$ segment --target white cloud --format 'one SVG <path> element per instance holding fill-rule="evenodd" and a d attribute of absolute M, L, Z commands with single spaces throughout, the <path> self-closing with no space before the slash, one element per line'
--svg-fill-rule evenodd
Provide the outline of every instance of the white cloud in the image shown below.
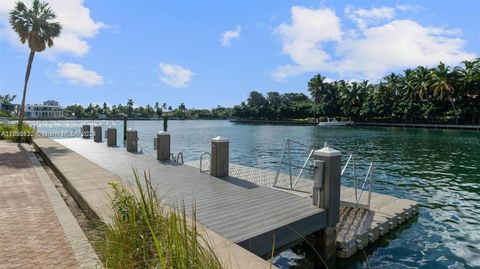
<path fill-rule="evenodd" d="M 409 11 L 415 11 L 413 12 L 419 11 L 425 9 L 423 6 L 414 4 L 397 4 L 395 7 L 396 9 L 404 12 Z"/>
<path fill-rule="evenodd" d="M 437 34 L 431 28 L 425 27 L 414 21 L 410 20 L 396 20 L 381 26 L 369 28 L 364 31 L 364 37 L 356 39 L 346 40 L 338 45 L 338 52 L 344 57 L 339 63 L 340 70 L 344 73 L 357 73 L 371 79 L 382 75 L 386 70 L 390 70 L 398 68 L 415 67 L 419 65 L 436 65 L 441 61 L 451 64 L 456 64 L 464 60 L 475 57 L 476 56 L 463 50 L 465 40 L 455 37 L 446 36 L 441 33 Z"/>
<path fill-rule="evenodd" d="M 284 23 L 279 25 L 276 29 L 276 33 L 280 38 L 282 42 L 282 52 L 290 56 L 296 65 L 287 65 L 279 67 L 273 75 L 275 79 L 282 80 L 289 76 L 305 72 L 313 71 L 319 68 L 329 68 L 330 55 L 326 53 L 322 46 L 324 42 L 341 40 L 340 19 L 336 16 L 334 11 L 328 8 L 322 9 L 311 9 L 299 6 L 295 6 L 291 8 L 292 20 L 291 24 Z"/>
<path fill-rule="evenodd" d="M 231 30 L 225 31 L 222 35 L 221 42 L 222 46 L 229 47 L 230 47 L 232 41 L 240 38 L 240 35 L 242 28 L 240 25 L 237 25 L 236 30 Z"/>
<path fill-rule="evenodd" d="M 390 7 L 371 8 L 371 9 L 356 8 L 350 5 L 348 5 L 345 10 L 346 17 L 356 23 L 359 28 L 363 29 L 372 24 L 387 20 L 393 19 L 395 16 L 395 9 Z"/>
<path fill-rule="evenodd" d="M 104 84 L 103 77 L 96 72 L 92 70 L 86 70 L 83 66 L 79 64 L 69 63 L 58 63 L 57 68 L 56 75 L 68 79 L 69 83 L 74 84 L 79 84 L 85 86 L 96 86 Z"/>
<path fill-rule="evenodd" d="M 160 63 L 159 67 L 161 74 L 159 78 L 164 84 L 177 88 L 183 88 L 188 86 L 194 74 L 190 69 L 182 67 L 178 65 L 174 64 Z"/>
<path fill-rule="evenodd" d="M 90 16 L 90 10 L 84 6 L 83 0 L 48 0 L 50 6 L 55 12 L 57 16 L 56 21 L 60 22 L 63 28 L 60 37 L 54 40 L 54 46 L 46 50 L 46 54 L 52 57 L 60 53 L 76 56 L 83 56 L 88 52 L 89 48 L 87 40 L 96 36 L 100 29 L 107 27 L 104 23 L 96 21 Z M 12 31 L 8 21 L 8 14 L 12 9 L 17 0 L 2 0 L 0 3 L 0 35 L 11 43 L 16 46 L 20 45 L 17 35 Z"/>
<path fill-rule="evenodd" d="M 355 22 L 355 27 L 340 29 L 341 20 L 332 9 L 324 8 L 314 9 L 296 6 L 291 9 L 291 22 L 280 24 L 275 31 L 282 43 L 283 52 L 289 56 L 293 63 L 277 67 L 276 71 L 271 75 L 274 80 L 282 80 L 295 75 L 311 72 L 323 72 L 336 73 L 344 78 L 371 79 L 377 79 L 388 71 L 420 65 L 436 65 L 441 61 L 451 65 L 457 64 L 461 61 L 475 57 L 477 55 L 465 51 L 465 40 L 461 38 L 461 29 L 450 29 L 443 27 L 436 27 L 424 26 L 412 20 L 395 20 L 395 9 L 387 7 L 364 9 L 355 8 L 350 6 L 345 9 L 345 14 L 347 18 Z M 330 50 L 325 49 L 327 43 Z"/>

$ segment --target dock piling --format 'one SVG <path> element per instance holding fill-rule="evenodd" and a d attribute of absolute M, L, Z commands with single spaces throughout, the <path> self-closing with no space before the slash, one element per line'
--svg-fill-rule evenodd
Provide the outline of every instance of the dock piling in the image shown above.
<path fill-rule="evenodd" d="M 85 139 L 90 139 L 90 125 L 83 125 L 81 131 L 82 129 L 82 138 Z"/>
<path fill-rule="evenodd" d="M 94 142 L 102 142 L 102 127 L 100 126 L 95 126 L 93 127 L 94 135 Z"/>
<path fill-rule="evenodd" d="M 229 175 L 229 139 L 219 136 L 211 139 L 211 176 L 218 177 L 223 177 Z"/>
<path fill-rule="evenodd" d="M 115 128 L 108 128 L 107 131 L 107 146 L 112 147 L 116 147 L 117 145 L 117 129 Z"/>
<path fill-rule="evenodd" d="M 124 147 L 127 139 L 127 117 L 125 116 L 123 120 L 123 139 Z"/>
<path fill-rule="evenodd" d="M 156 141 L 157 159 L 159 161 L 166 161 L 170 159 L 170 135 L 167 131 L 162 131 L 157 133 Z"/>
<path fill-rule="evenodd" d="M 126 147 L 128 152 L 137 152 L 138 150 L 138 135 L 137 130 L 132 129 L 128 129 L 126 133 Z"/>
<path fill-rule="evenodd" d="M 339 221 L 340 213 L 340 206 L 341 152 L 327 146 L 314 152 L 314 163 L 315 167 L 314 171 L 313 204 L 320 208 L 327 209 L 327 227 L 315 234 L 315 246 L 319 251 L 328 268 L 335 268 L 336 258 L 336 225 Z"/>

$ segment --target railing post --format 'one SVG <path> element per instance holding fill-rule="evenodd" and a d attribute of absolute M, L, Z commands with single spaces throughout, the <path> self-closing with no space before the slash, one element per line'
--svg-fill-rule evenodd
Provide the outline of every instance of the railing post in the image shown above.
<path fill-rule="evenodd" d="M 82 129 L 82 138 L 85 139 L 90 139 L 90 125 L 83 125 L 81 131 Z"/>
<path fill-rule="evenodd" d="M 316 234 L 316 246 L 319 250 L 321 255 L 329 268 L 335 268 L 336 258 L 336 247 L 335 243 L 336 239 L 336 225 L 339 221 L 340 197 L 341 161 L 341 152 L 329 147 L 325 147 L 314 152 L 314 163 L 315 167 L 314 172 L 314 182 L 313 203 L 320 208 L 327 210 L 327 226 Z M 323 166 L 323 169 L 319 168 Z"/>
<path fill-rule="evenodd" d="M 157 156 L 157 160 L 162 161 L 166 161 L 170 160 L 170 135 L 167 131 L 162 131 L 157 133 L 156 144 Z"/>
<path fill-rule="evenodd" d="M 95 126 L 93 127 L 94 135 L 94 142 L 102 142 L 102 127 L 100 126 Z"/>
<path fill-rule="evenodd" d="M 128 152 L 137 152 L 138 150 L 138 135 L 137 130 L 132 129 L 128 129 L 126 133 L 126 147 Z"/>
<path fill-rule="evenodd" d="M 115 128 L 108 128 L 107 131 L 107 146 L 112 147 L 116 147 L 117 145 L 117 129 Z"/>
<path fill-rule="evenodd" d="M 215 177 L 223 177 L 229 175 L 229 139 L 218 136 L 211 140 L 211 175 Z"/>

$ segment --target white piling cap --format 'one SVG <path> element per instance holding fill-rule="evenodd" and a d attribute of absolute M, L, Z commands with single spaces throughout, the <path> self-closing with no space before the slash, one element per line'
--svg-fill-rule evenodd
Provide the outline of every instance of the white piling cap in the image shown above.
<path fill-rule="evenodd" d="M 214 138 L 213 137 L 212 142 L 229 142 L 229 139 L 224 137 L 218 136 Z"/>
<path fill-rule="evenodd" d="M 317 156 L 332 157 L 336 156 L 340 156 L 342 155 L 341 152 L 333 148 L 327 146 L 321 149 L 314 151 L 314 155 Z"/>
<path fill-rule="evenodd" d="M 133 132 L 134 130 L 134 132 L 138 131 L 132 128 L 128 128 L 127 131 L 128 132 Z"/>
<path fill-rule="evenodd" d="M 157 136 L 164 135 L 170 135 L 168 132 L 164 131 L 159 131 L 161 132 L 157 132 Z"/>

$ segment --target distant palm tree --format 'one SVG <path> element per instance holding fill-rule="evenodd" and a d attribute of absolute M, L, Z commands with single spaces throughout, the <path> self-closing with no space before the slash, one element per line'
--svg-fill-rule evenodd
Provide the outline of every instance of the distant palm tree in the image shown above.
<path fill-rule="evenodd" d="M 440 101 L 447 99 L 453 98 L 455 92 L 454 83 L 454 74 L 450 72 L 450 68 L 443 63 L 440 63 L 437 68 L 431 70 L 430 76 L 431 86 L 434 95 L 438 97 Z"/>
<path fill-rule="evenodd" d="M 55 13 L 50 8 L 46 2 L 41 2 L 38 0 L 33 0 L 32 6 L 29 10 L 23 2 L 17 2 L 15 7 L 10 13 L 9 21 L 13 29 L 19 36 L 21 43 L 24 44 L 28 41 L 28 45 L 30 49 L 30 53 L 25 77 L 23 93 L 18 125 L 19 132 L 23 130 L 23 123 L 25 107 L 25 102 L 28 82 L 35 53 L 44 51 L 48 45 L 48 47 L 53 47 L 53 39 L 60 35 L 62 27 L 58 22 L 52 22 L 56 17 Z"/>
<path fill-rule="evenodd" d="M 450 72 L 450 68 L 441 62 L 437 68 L 431 70 L 430 76 L 431 86 L 434 95 L 441 101 L 447 100 L 451 103 L 453 111 L 455 115 L 456 122 L 458 125 L 458 118 L 455 101 L 456 99 L 456 95 L 458 92 L 454 85 L 456 84 L 456 75 L 454 72 Z"/>
<path fill-rule="evenodd" d="M 413 84 L 415 88 L 415 92 L 417 93 L 419 98 L 422 100 L 427 100 L 427 102 L 430 102 L 430 92 L 429 75 L 430 71 L 427 67 L 419 66 L 415 69 L 415 70 L 413 78 Z"/>

